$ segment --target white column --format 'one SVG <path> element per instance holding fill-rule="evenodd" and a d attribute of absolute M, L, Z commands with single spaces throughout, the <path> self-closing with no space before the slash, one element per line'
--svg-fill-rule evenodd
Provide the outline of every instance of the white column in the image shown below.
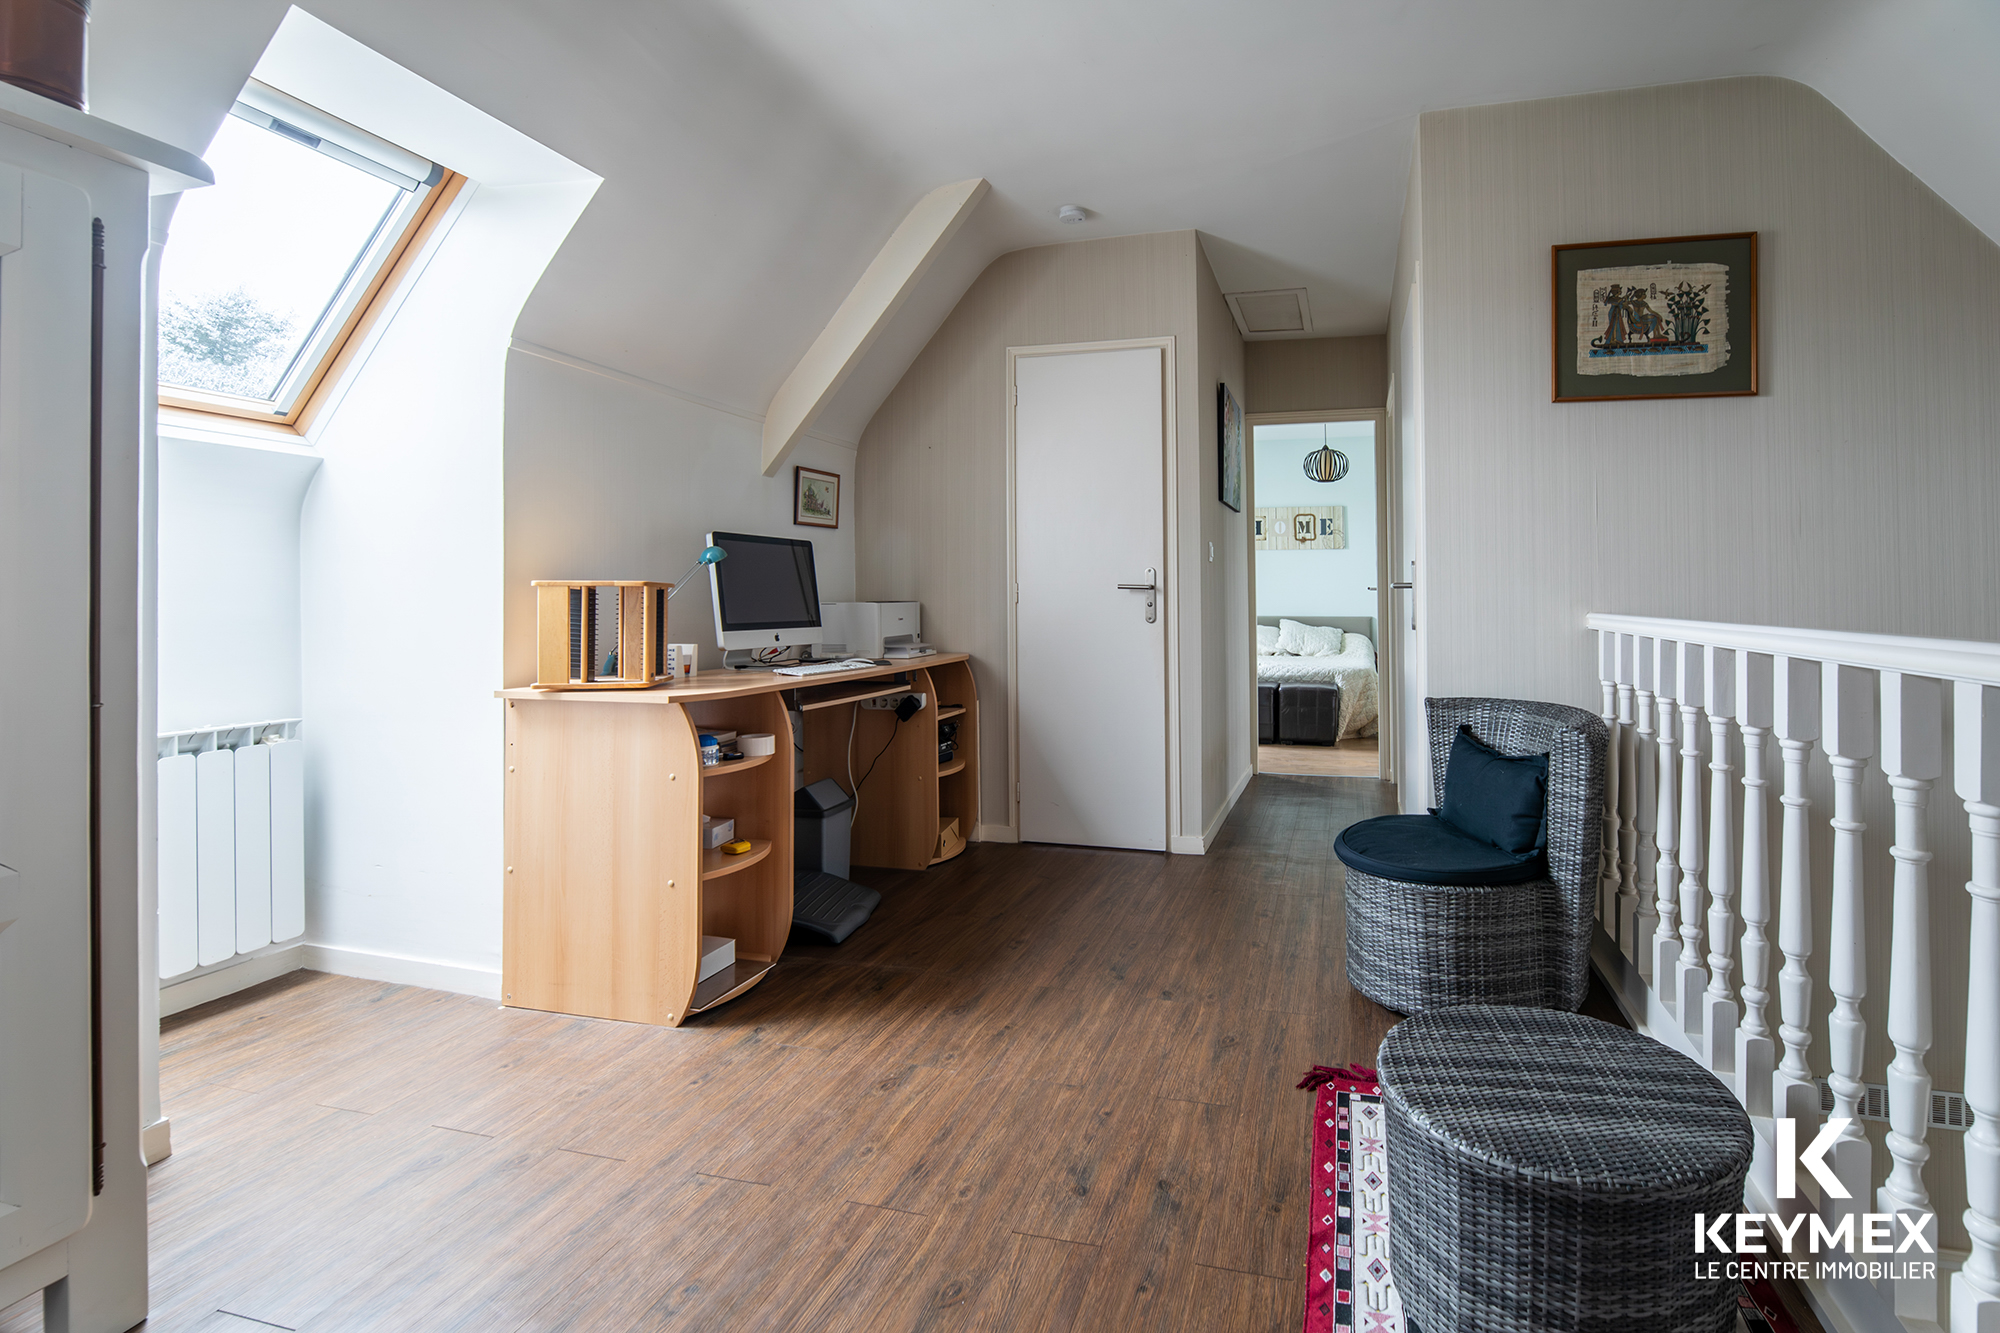
<path fill-rule="evenodd" d="M 1619 792 L 1618 784 L 1621 735 L 1616 706 L 1616 683 L 1617 633 L 1601 630 L 1598 635 L 1600 660 L 1601 714 L 1608 735 L 1605 770 L 1605 791 L 1599 871 L 1597 914 L 1607 933 L 1616 934 L 1619 829 L 1618 818 Z"/>
<path fill-rule="evenodd" d="M 1680 924 L 1681 945 L 1677 962 L 1676 1011 L 1685 1032 L 1699 1045 L 1703 1016 L 1703 997 L 1708 979 L 1703 951 L 1702 796 L 1699 718 L 1705 677 L 1705 660 L 1702 645 L 1682 643 L 1679 662 L 1682 768 L 1679 806 Z"/>
<path fill-rule="evenodd" d="M 1638 902 L 1637 881 L 1637 740 L 1635 706 L 1635 635 L 1616 634 L 1616 648 L 1618 740 L 1614 752 L 1619 769 L 1618 792 L 1619 837 L 1618 896 L 1616 914 L 1611 923 L 1613 937 L 1628 956 L 1635 956 L 1633 941 Z"/>
<path fill-rule="evenodd" d="M 1656 894 L 1658 920 L 1648 980 L 1670 1010 L 1677 1011 L 1678 998 L 1675 987 L 1680 952 L 1676 821 L 1675 708 L 1678 645 L 1675 641 L 1655 639 L 1652 648 L 1659 716 L 1656 835 L 1658 850 Z"/>
<path fill-rule="evenodd" d="M 1775 1043 L 1767 1018 L 1768 941 L 1765 930 L 1770 916 L 1769 872 L 1764 764 L 1765 741 L 1773 724 L 1774 660 L 1767 654 L 1744 652 L 1737 654 L 1736 715 L 1744 745 L 1742 843 L 1740 897 L 1743 931 L 1740 945 L 1743 1017 L 1736 1033 L 1734 1064 L 1738 1094 L 1750 1115 L 1771 1115 L 1771 1076 L 1775 1062 Z"/>
<path fill-rule="evenodd" d="M 1972 837 L 1971 907 L 1967 1009 L 1966 1098 L 1976 1117 L 1965 1141 L 1967 1202 L 1964 1220 L 1972 1248 L 1961 1270 L 1953 1275 L 1950 1296 L 1951 1333 L 2000 1333 L 2000 688 L 1958 681 L 1955 686 L 1954 776 L 1956 789 L 1970 818 Z"/>
<path fill-rule="evenodd" d="M 1877 678 L 1873 670 L 1833 665 L 1822 671 L 1822 741 L 1834 771 L 1834 812 L 1830 822 L 1834 831 L 1828 972 L 1835 1005 L 1828 1018 L 1829 1082 L 1836 1101 L 1831 1115 L 1850 1122 L 1825 1158 L 1851 1197 L 1822 1200 L 1822 1213 L 1831 1220 L 1868 1211 L 1873 1182 L 1872 1147 L 1860 1127 L 1865 1025 L 1858 1008 L 1866 993 L 1866 929 L 1863 881 L 1863 824 L 1858 817 L 1862 779 L 1878 740 Z"/>
<path fill-rule="evenodd" d="M 1779 657 L 1774 660 L 1773 724 L 1782 752 L 1784 774 L 1782 795 L 1783 815 L 1780 868 L 1779 943 L 1785 959 L 1779 980 L 1783 1057 L 1772 1081 L 1773 1114 L 1799 1121 L 1799 1142 L 1809 1144 L 1819 1122 L 1819 1094 L 1808 1063 L 1813 983 L 1809 969 L 1813 943 L 1808 819 L 1811 804 L 1806 794 L 1807 768 L 1812 747 L 1820 732 L 1821 682 L 1820 663 L 1806 658 Z"/>
<path fill-rule="evenodd" d="M 1888 1069 L 1890 1128 L 1885 1140 L 1893 1161 L 1889 1177 L 1877 1195 L 1878 1210 L 1928 1218 L 1924 1228 L 1934 1248 L 1937 1225 L 1922 1171 L 1931 1152 L 1927 1141 L 1932 1081 L 1924 1061 L 1933 1040 L 1928 872 L 1930 860 L 1925 821 L 1932 784 L 1943 773 L 1942 681 L 1900 672 L 1882 672 L 1881 677 L 1882 767 L 1890 782 L 1895 805 L 1894 890 L 1889 1002 L 1886 1030 L 1897 1052 Z M 1897 1315 L 1934 1320 L 1938 1314 L 1935 1279 L 1913 1279 L 1894 1283 Z"/>
<path fill-rule="evenodd" d="M 1656 670 L 1654 640 L 1640 637 L 1635 643 L 1637 724 L 1634 743 L 1634 795 L 1636 834 L 1635 856 L 1636 904 L 1628 950 L 1643 979 L 1651 983 L 1657 916 L 1655 869 L 1658 856 L 1656 817 L 1655 692 Z"/>
<path fill-rule="evenodd" d="M 1732 805 L 1728 743 L 1730 718 L 1734 710 L 1736 653 L 1729 649 L 1710 647 L 1706 651 L 1704 688 L 1711 735 L 1709 831 L 1707 868 L 1710 903 L 1708 915 L 1708 959 L 1709 981 L 1704 997 L 1702 1054 L 1709 1067 L 1719 1073 L 1733 1072 L 1738 1008 L 1734 990 L 1735 882 Z"/>

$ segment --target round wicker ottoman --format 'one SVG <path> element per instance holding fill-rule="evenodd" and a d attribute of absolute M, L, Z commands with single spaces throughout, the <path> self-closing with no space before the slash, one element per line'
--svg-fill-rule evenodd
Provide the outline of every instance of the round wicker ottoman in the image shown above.
<path fill-rule="evenodd" d="M 1708 1071 L 1648 1037 L 1574 1014 L 1506 1006 L 1469 1006 L 1431 1011 L 1395 1026 L 1380 1047 L 1379 1072 L 1387 1119 L 1391 1269 L 1405 1310 L 1416 1333 L 1493 1333 L 1550 1330 L 1723 1333 L 1736 1327 L 1732 1284 L 1695 1279 L 1693 1215 L 1739 1211 L 1753 1143 L 1749 1118 L 1730 1092 Z"/>

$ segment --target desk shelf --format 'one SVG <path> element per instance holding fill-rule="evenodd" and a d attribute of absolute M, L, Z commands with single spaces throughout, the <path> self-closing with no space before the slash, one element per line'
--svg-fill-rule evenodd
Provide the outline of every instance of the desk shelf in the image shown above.
<path fill-rule="evenodd" d="M 701 880 L 707 882 L 737 873 L 761 862 L 770 854 L 772 843 L 764 839 L 751 839 L 752 847 L 748 852 L 733 855 L 723 852 L 720 848 L 703 851 Z"/>
<path fill-rule="evenodd" d="M 938 721 L 949 721 L 965 715 L 968 711 L 964 706 L 953 705 L 939 708 Z"/>
<path fill-rule="evenodd" d="M 703 766 L 701 771 L 704 782 L 748 771 L 769 763 L 776 755 L 748 756 L 741 760 L 731 761 L 724 761 L 714 765 Z"/>

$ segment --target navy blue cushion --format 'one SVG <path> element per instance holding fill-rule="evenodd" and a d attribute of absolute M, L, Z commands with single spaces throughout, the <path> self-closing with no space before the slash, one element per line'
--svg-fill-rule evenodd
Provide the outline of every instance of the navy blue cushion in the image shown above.
<path fill-rule="evenodd" d="M 1436 814 L 1454 827 L 1507 853 L 1524 854 L 1544 848 L 1548 755 L 1509 757 L 1480 741 L 1467 726 L 1462 725 L 1453 740 L 1447 770 L 1444 797 Z"/>
<path fill-rule="evenodd" d="M 1338 857 L 1348 867 L 1380 878 L 1413 883 L 1460 886 L 1517 884 L 1546 877 L 1546 862 L 1539 850 L 1523 854 L 1507 853 L 1431 814 L 1382 816 L 1351 825 L 1339 835 L 1333 847 Z"/>

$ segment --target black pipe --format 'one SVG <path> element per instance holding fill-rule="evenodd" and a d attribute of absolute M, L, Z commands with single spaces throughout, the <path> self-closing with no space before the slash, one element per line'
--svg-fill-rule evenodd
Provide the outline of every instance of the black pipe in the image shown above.
<path fill-rule="evenodd" d="M 102 991 L 103 981 L 103 907 L 101 769 L 103 558 L 103 379 L 105 272 L 105 231 L 102 219 L 94 219 L 91 286 L 90 457 L 88 689 L 90 701 L 88 779 L 90 963 L 90 1027 L 92 1083 L 93 1196 L 103 1193 L 106 1156 Z"/>

